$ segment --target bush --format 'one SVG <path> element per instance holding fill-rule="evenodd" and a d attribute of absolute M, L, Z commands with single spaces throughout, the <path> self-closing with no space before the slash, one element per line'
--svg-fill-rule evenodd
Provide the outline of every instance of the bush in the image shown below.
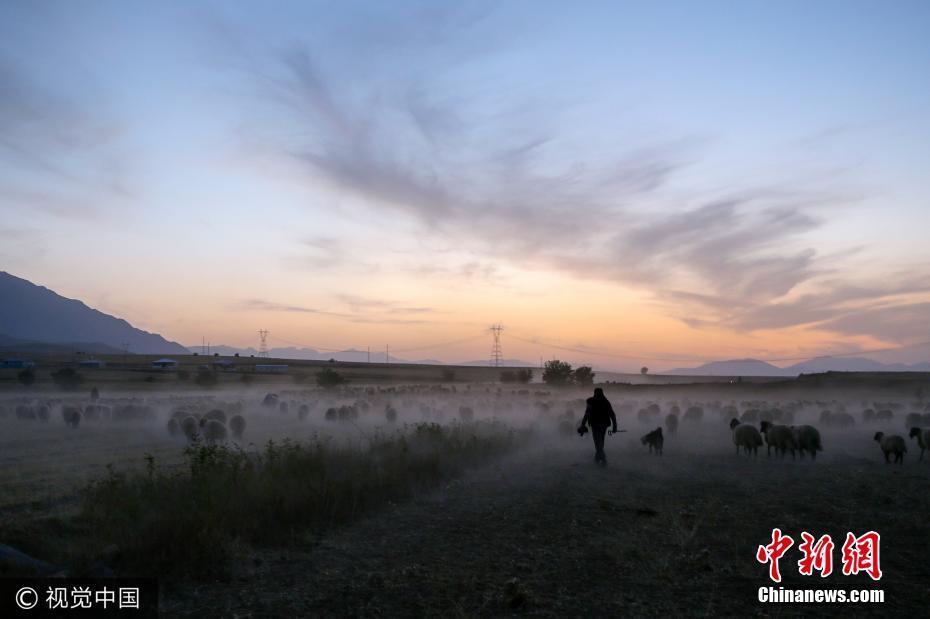
<path fill-rule="evenodd" d="M 28 387 L 35 383 L 36 377 L 34 370 L 31 368 L 27 368 L 20 371 L 17 375 L 17 379 L 23 386 Z"/>
<path fill-rule="evenodd" d="M 223 573 L 232 557 L 236 543 L 288 543 L 303 532 L 348 523 L 377 508 L 433 488 L 468 468 L 517 448 L 525 433 L 515 433 L 499 422 L 480 422 L 446 427 L 435 424 L 417 424 L 409 433 L 374 437 L 366 449 L 353 449 L 324 441 L 305 444 L 292 442 L 268 443 L 260 453 L 219 446 L 194 445 L 185 451 L 188 466 L 159 469 L 149 455 L 147 470 L 130 473 L 110 472 L 105 478 L 90 485 L 83 497 L 82 517 L 99 547 L 115 545 L 119 551 L 121 573 L 147 575 Z"/>
<path fill-rule="evenodd" d="M 576 384 L 582 386 L 588 386 L 593 384 L 595 374 L 590 366 L 580 366 L 572 372 L 572 381 Z"/>
<path fill-rule="evenodd" d="M 515 370 L 506 370 L 501 373 L 500 377 L 500 381 L 506 383 L 528 383 L 532 381 L 533 375 L 533 370 L 526 368 L 513 371 Z"/>
<path fill-rule="evenodd" d="M 195 382 L 198 386 L 206 388 L 214 387 L 218 382 L 218 377 L 215 371 L 209 370 L 200 370 L 195 378 Z"/>
<path fill-rule="evenodd" d="M 58 370 L 51 374 L 52 379 L 58 387 L 64 390 L 73 390 L 78 389 L 83 381 L 83 377 L 75 369 L 66 367 Z"/>
<path fill-rule="evenodd" d="M 547 385 L 554 386 L 562 386 L 570 384 L 573 379 L 572 367 L 569 363 L 558 360 L 552 360 L 545 363 L 542 379 Z"/>
<path fill-rule="evenodd" d="M 325 388 L 331 388 L 348 382 L 347 379 L 336 371 L 330 368 L 325 368 L 316 374 L 316 380 L 318 385 Z"/>

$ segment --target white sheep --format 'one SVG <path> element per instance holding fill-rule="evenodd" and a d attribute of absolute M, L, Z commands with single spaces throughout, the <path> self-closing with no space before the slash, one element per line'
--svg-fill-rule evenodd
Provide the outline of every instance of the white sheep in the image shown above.
<path fill-rule="evenodd" d="M 788 449 L 790 449 L 793 459 L 796 457 L 797 443 L 793 432 L 790 427 L 783 425 L 774 425 L 768 421 L 762 421 L 760 424 L 760 431 L 764 435 L 767 448 L 767 455 L 770 456 L 772 447 L 775 447 L 776 453 L 784 457 Z"/>
<path fill-rule="evenodd" d="M 207 444 L 214 444 L 220 441 L 225 441 L 227 437 L 227 430 L 226 425 L 215 419 L 201 419 L 201 430 L 203 437 Z"/>
<path fill-rule="evenodd" d="M 225 412 L 219 409 L 214 409 L 203 415 L 202 419 L 209 420 L 213 419 L 225 424 L 227 423 L 227 417 Z"/>
<path fill-rule="evenodd" d="M 238 440 L 241 440 L 246 427 L 246 422 L 245 418 L 238 414 L 229 419 L 229 427 L 234 438 Z"/>
<path fill-rule="evenodd" d="M 757 457 L 758 447 L 762 446 L 762 438 L 759 432 L 754 426 L 746 424 L 741 424 L 738 419 L 733 418 L 730 423 L 733 441 L 736 447 L 736 452 L 739 456 L 741 446 L 748 457 L 751 450 Z"/>
<path fill-rule="evenodd" d="M 924 451 L 930 448 L 930 428 L 920 428 L 915 426 L 910 429 L 909 438 L 916 438 L 921 451 L 919 457 L 919 461 L 923 460 Z"/>
<path fill-rule="evenodd" d="M 895 463 L 902 464 L 904 455 L 907 451 L 905 439 L 899 435 L 895 435 L 885 436 L 884 433 L 879 431 L 874 436 L 874 440 L 879 443 L 881 449 L 885 457 L 886 463 L 890 463 L 890 456 L 893 454 L 895 458 Z"/>
<path fill-rule="evenodd" d="M 797 448 L 802 458 L 806 451 L 810 453 L 812 460 L 816 459 L 817 451 L 823 451 L 820 432 L 814 427 L 809 425 L 791 426 Z"/>
<path fill-rule="evenodd" d="M 184 418 L 180 423 L 181 430 L 189 441 L 193 441 L 197 438 L 199 430 L 199 424 L 197 418 L 191 415 Z"/>
<path fill-rule="evenodd" d="M 81 422 L 82 416 L 80 408 L 76 406 L 67 405 L 62 408 L 62 416 L 66 425 L 72 428 L 77 428 Z"/>

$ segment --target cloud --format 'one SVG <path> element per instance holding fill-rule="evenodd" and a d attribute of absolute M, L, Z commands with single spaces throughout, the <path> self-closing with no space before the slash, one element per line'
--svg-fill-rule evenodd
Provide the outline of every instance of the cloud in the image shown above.
<path fill-rule="evenodd" d="M 438 313 L 431 308 L 421 307 L 409 307 L 391 302 L 348 295 L 337 295 L 337 299 L 350 308 L 347 312 L 341 312 L 255 299 L 244 300 L 235 306 L 237 310 L 246 311 L 279 312 L 316 315 L 336 318 L 358 324 L 382 324 L 409 325 L 430 324 L 435 321 L 420 317 L 398 318 L 399 315 L 422 315 Z"/>
<path fill-rule="evenodd" d="M 315 314 L 345 318 L 352 318 L 352 315 L 335 312 L 326 311 L 313 308 L 285 304 L 255 299 L 249 299 L 241 302 L 236 309 L 251 311 L 261 311 L 311 314 Z"/>
<path fill-rule="evenodd" d="M 343 31 L 317 48 L 297 43 L 265 60 L 256 77 L 281 124 L 266 128 L 265 135 L 279 135 L 286 126 L 288 138 L 277 142 L 279 156 L 303 170 L 308 186 L 324 183 L 362 199 L 369 207 L 403 215 L 451 246 L 489 256 L 492 261 L 561 272 L 648 290 L 661 310 L 696 328 L 723 327 L 744 331 L 809 326 L 850 334 L 856 324 L 862 335 L 876 331 L 851 318 L 830 321 L 845 304 L 863 304 L 875 286 L 865 283 L 859 290 L 829 280 L 854 278 L 850 268 L 812 243 L 811 237 L 829 224 L 819 211 L 852 203 L 848 192 L 839 193 L 832 178 L 825 193 L 807 189 L 807 182 L 772 188 L 749 186 L 740 178 L 710 198 L 693 199 L 670 189 L 695 156 L 692 139 L 657 140 L 649 144 L 616 142 L 611 149 L 584 149 L 585 141 L 559 122 L 563 93 L 522 91 L 518 86 L 474 78 L 481 32 L 474 20 L 452 29 L 457 16 L 436 12 L 449 37 L 415 38 L 423 23 L 406 31 L 402 24 L 388 36 L 404 53 L 378 55 L 357 32 Z M 495 268 L 475 263 L 473 269 L 423 263 L 413 268 L 423 275 L 495 278 Z M 902 289 L 924 289 L 916 277 L 902 279 Z M 329 250 L 327 265 L 337 265 L 343 256 Z M 350 49 L 338 41 L 353 41 Z M 355 62 L 371 56 L 371 63 Z"/>
<path fill-rule="evenodd" d="M 55 216 L 84 219 L 97 214 L 103 200 L 124 198 L 133 194 L 127 186 L 125 158 L 116 151 L 122 131 L 119 124 L 105 117 L 103 102 L 106 98 L 90 84 L 85 83 L 81 94 L 60 92 L 34 79 L 26 63 L 17 61 L 0 51 L 0 206 L 18 209 L 32 209 Z"/>
<path fill-rule="evenodd" d="M 885 341 L 904 342 L 913 342 L 917 340 L 927 340 L 927 326 L 930 322 L 930 301 L 855 310 L 827 320 L 819 325 L 823 329 L 847 335 L 869 335 Z"/>

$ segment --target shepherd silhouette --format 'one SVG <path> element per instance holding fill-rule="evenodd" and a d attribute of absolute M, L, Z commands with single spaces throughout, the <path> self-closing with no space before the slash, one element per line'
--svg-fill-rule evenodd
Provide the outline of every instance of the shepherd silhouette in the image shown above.
<path fill-rule="evenodd" d="M 586 409 L 578 431 L 579 435 L 584 435 L 587 431 L 587 426 L 590 425 L 595 447 L 595 462 L 602 466 L 606 465 L 606 455 L 604 451 L 604 445 L 605 437 L 608 427 L 612 426 L 612 432 L 616 433 L 618 429 L 616 416 L 610 402 L 605 396 L 602 388 L 594 388 L 594 395 L 586 400 Z"/>

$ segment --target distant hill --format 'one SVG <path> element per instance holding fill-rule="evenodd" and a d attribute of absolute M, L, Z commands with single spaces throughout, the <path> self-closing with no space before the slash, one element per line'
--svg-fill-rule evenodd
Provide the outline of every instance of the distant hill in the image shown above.
<path fill-rule="evenodd" d="M 794 374 L 820 373 L 828 371 L 841 372 L 873 372 L 930 371 L 930 363 L 921 363 L 910 365 L 898 363 L 888 364 L 865 358 L 843 358 L 821 357 L 806 361 L 784 368 L 785 371 Z"/>
<path fill-rule="evenodd" d="M 782 376 L 786 375 L 784 370 L 764 361 L 753 359 L 740 359 L 712 362 L 692 368 L 678 368 L 662 373 L 675 375 L 720 376 Z"/>
<path fill-rule="evenodd" d="M 43 354 L 71 354 L 78 353 L 108 355 L 123 354 L 122 350 L 100 343 L 54 343 L 30 341 L 13 338 L 0 333 L 0 354 L 5 356 L 12 355 Z"/>
<path fill-rule="evenodd" d="M 80 301 L 63 297 L 50 290 L 4 272 L 0 272 L 0 326 L 4 335 L 11 339 L 31 343 L 42 343 L 63 346 L 69 350 L 85 350 L 92 353 L 91 347 L 101 345 L 121 352 L 125 343 L 131 353 L 170 354 L 187 354 L 186 349 L 178 343 L 169 341 L 160 335 L 147 332 L 136 328 L 126 321 L 109 315 L 89 307 Z"/>
<path fill-rule="evenodd" d="M 807 374 L 829 372 L 925 372 L 930 371 L 930 363 L 906 364 L 887 364 L 866 358 L 820 357 L 781 368 L 764 361 L 753 359 L 730 360 L 707 363 L 693 368 L 677 368 L 663 373 L 675 375 L 716 376 L 796 376 L 800 374 Z"/>

